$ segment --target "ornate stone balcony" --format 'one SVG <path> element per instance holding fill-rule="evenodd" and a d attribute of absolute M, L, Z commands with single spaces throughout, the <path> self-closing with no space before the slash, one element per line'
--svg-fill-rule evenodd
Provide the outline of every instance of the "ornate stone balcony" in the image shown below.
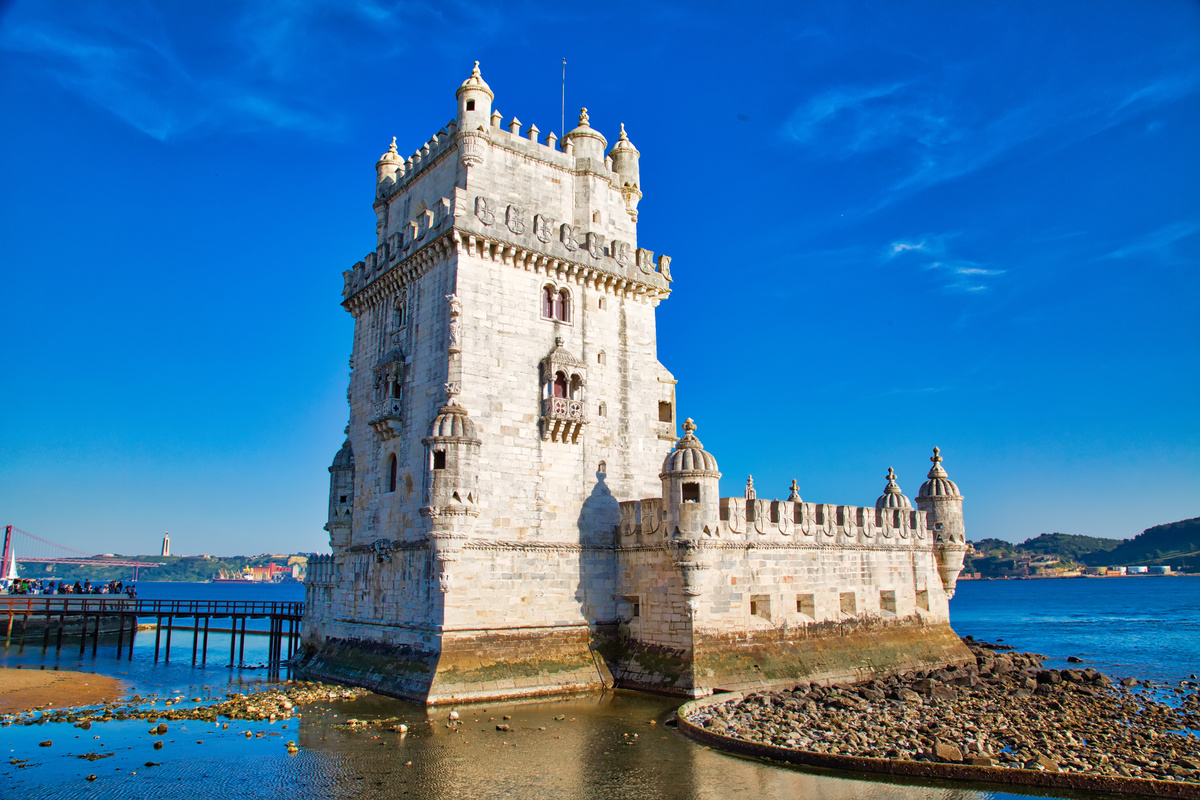
<path fill-rule="evenodd" d="M 401 398 L 390 398 L 374 403 L 372 416 L 367 422 L 385 441 L 400 435 L 402 426 Z"/>
<path fill-rule="evenodd" d="M 583 427 L 587 422 L 583 401 L 560 397 L 555 397 L 542 400 L 542 434 L 544 440 L 558 441 L 572 443 L 576 442 Z"/>

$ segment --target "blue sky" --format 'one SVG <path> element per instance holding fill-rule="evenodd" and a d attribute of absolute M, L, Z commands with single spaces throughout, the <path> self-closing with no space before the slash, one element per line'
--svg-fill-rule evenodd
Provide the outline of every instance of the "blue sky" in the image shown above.
<path fill-rule="evenodd" d="M 914 496 L 936 443 L 965 496 L 968 536 L 1022 539 L 1047 531 L 1120 537 L 1200 512 L 1200 10 L 1193 2 L 817 2 L 772 4 L 614 3 L 604 5 L 344 2 L 35 2 L 0 5 L 0 180 L 0 521 L 85 551 L 152 552 L 166 529 L 181 554 L 323 550 L 328 463 L 342 441 L 351 319 L 340 307 L 341 272 L 374 246 L 373 164 L 393 136 L 410 153 L 455 114 L 454 91 L 478 58 L 502 114 L 560 133 L 561 58 L 568 58 L 567 118 L 582 105 L 611 141 L 622 121 L 641 154 L 640 244 L 673 257 L 674 295 L 658 309 L 660 359 L 679 378 L 679 408 L 721 463 L 723 493 L 736 495 L 753 472 L 760 497 L 785 497 L 792 477 L 808 502 L 872 504 L 891 465 Z"/>

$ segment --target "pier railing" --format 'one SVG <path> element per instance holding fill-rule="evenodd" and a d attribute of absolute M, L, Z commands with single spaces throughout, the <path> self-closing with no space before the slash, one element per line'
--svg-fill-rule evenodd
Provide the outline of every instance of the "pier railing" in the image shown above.
<path fill-rule="evenodd" d="M 116 634 L 117 658 L 125 654 L 127 637 L 127 657 L 131 660 L 140 617 L 156 619 L 154 660 L 170 661 L 172 638 L 177 619 L 192 620 L 192 664 L 207 662 L 209 633 L 211 620 L 230 619 L 229 627 L 213 631 L 230 633 L 230 667 L 244 665 L 245 636 L 263 633 L 268 637 L 268 671 L 277 675 L 283 662 L 291 657 L 299 643 L 300 622 L 304 607 L 304 602 L 216 600 L 136 599 L 118 596 L 90 595 L 0 595 L 0 624 L 3 628 L 5 649 L 13 645 L 15 622 L 20 619 L 18 646 L 26 647 L 31 620 L 41 625 L 42 652 L 49 648 L 53 632 L 56 650 L 62 650 L 64 635 L 79 636 L 81 657 L 90 638 L 93 656 L 97 653 L 102 625 L 107 626 L 106 635 Z M 268 631 L 246 630 L 249 619 L 268 619 Z"/>

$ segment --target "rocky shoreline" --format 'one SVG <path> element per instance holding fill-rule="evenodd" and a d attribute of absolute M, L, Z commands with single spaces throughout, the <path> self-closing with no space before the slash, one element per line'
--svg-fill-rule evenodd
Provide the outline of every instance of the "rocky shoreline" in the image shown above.
<path fill-rule="evenodd" d="M 999 651 L 998 647 L 966 639 L 977 661 L 965 667 L 911 673 L 854 685 L 816 686 L 800 685 L 791 690 L 749 693 L 724 703 L 707 703 L 691 711 L 686 721 L 706 732 L 746 742 L 819 755 L 997 768 L 1200 784 L 1200 683 L 1185 680 L 1180 686 L 1148 688 L 1129 678 L 1119 683 L 1092 669 L 1045 670 L 1042 655 Z"/>

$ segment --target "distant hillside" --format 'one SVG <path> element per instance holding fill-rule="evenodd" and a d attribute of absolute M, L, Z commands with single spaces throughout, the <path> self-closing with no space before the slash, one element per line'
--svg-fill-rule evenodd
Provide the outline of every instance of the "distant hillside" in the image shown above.
<path fill-rule="evenodd" d="M 1090 566 L 1168 564 L 1179 567 L 1187 566 L 1192 569 L 1200 565 L 1200 517 L 1155 526 L 1146 530 L 1135 538 L 1123 542 L 1116 547 L 1105 552 L 1093 552 L 1084 556 L 1084 562 Z"/>
<path fill-rule="evenodd" d="M 1078 562 L 1084 555 L 1111 551 L 1129 540 L 1120 540 L 1078 535 L 1055 533 L 1045 533 L 1021 543 L 1017 548 L 1042 555 L 1052 555 Z"/>
<path fill-rule="evenodd" d="M 163 566 L 140 570 L 139 579 L 149 581 L 167 581 L 198 582 L 210 580 L 221 570 L 236 574 L 247 566 L 264 566 L 273 561 L 282 566 L 288 563 L 288 555 L 230 556 L 196 556 L 116 555 L 121 559 L 163 564 Z M 20 578 L 41 579 L 51 577 L 69 582 L 90 580 L 94 582 L 130 581 L 132 569 L 125 567 L 45 565 L 36 562 L 20 563 L 18 557 Z"/>

